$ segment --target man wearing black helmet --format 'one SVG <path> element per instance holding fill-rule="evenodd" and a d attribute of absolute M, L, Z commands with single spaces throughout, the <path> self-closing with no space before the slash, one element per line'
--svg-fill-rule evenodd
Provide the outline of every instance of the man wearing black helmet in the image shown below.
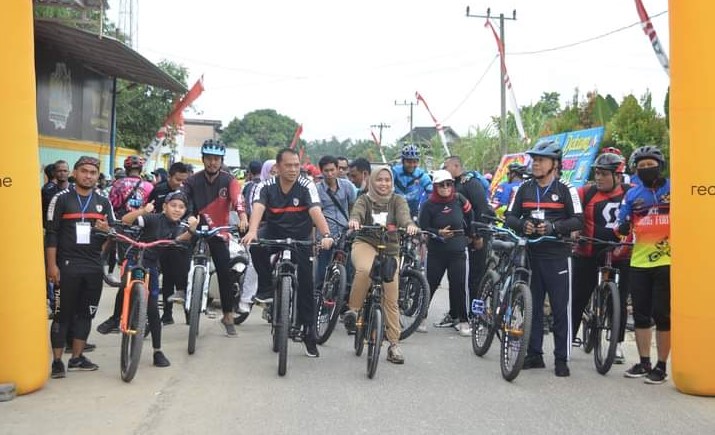
<path fill-rule="evenodd" d="M 526 172 L 526 167 L 518 162 L 513 162 L 508 165 L 508 180 L 498 185 L 496 190 L 492 199 L 492 203 L 495 209 L 508 206 L 509 203 L 515 188 L 521 185 L 523 181 L 523 177 Z"/>
<path fill-rule="evenodd" d="M 619 206 L 630 186 L 622 184 L 621 179 L 626 165 L 619 151 L 617 155 L 612 147 L 600 154 L 592 165 L 595 183 L 579 188 L 579 195 L 584 211 L 584 227 L 581 234 L 586 237 L 616 242 L 620 239 L 615 232 Z M 572 336 L 576 338 L 584 310 L 597 284 L 598 268 L 603 264 L 605 256 L 602 250 L 605 246 L 589 243 L 577 245 L 573 261 L 574 267 L 572 313 Z M 621 326 L 614 363 L 621 364 L 625 362 L 621 344 L 624 340 L 626 320 L 626 303 L 628 288 L 630 250 L 623 248 L 613 250 L 613 267 L 619 269 L 619 292 L 621 304 Z"/>
<path fill-rule="evenodd" d="M 533 159 L 532 167 L 533 179 L 525 182 L 517 190 L 505 214 L 507 226 L 529 237 L 552 236 L 569 236 L 572 232 L 581 230 L 583 225 L 582 209 L 577 190 L 559 180 L 559 175 L 562 153 L 558 144 L 552 141 L 537 143 L 528 153 Z M 570 352 L 571 326 L 570 313 L 571 273 L 570 246 L 555 242 L 545 241 L 528 247 L 529 261 L 532 273 L 531 288 L 533 299 L 532 331 L 525 361 L 523 369 L 545 368 L 543 357 L 543 327 L 544 314 L 543 309 L 545 295 L 548 293 L 554 320 L 555 374 L 560 377 L 571 376 L 567 363 Z"/>
<path fill-rule="evenodd" d="M 670 227 L 669 219 L 670 203 L 670 180 L 664 177 L 665 161 L 663 154 L 657 147 L 648 145 L 635 150 L 631 157 L 638 176 L 642 184 L 635 186 L 628 191 L 620 206 L 617 228 L 619 234 L 626 235 L 633 233 L 635 241 L 631 258 L 630 288 L 633 305 L 633 313 L 636 341 L 641 361 L 625 372 L 625 376 L 631 378 L 645 377 L 645 384 L 662 384 L 667 380 L 666 363 L 670 350 L 670 265 L 671 261 L 669 237 Z M 651 364 L 650 353 L 652 335 L 651 328 L 651 319 L 655 322 L 658 361 L 654 368 Z"/>

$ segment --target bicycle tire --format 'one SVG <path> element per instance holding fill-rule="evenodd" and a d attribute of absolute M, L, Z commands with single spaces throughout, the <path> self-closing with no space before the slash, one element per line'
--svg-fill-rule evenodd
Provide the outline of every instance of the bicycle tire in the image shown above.
<path fill-rule="evenodd" d="M 239 325 L 245 322 L 250 314 L 250 310 L 246 313 L 239 311 L 239 306 L 241 299 L 243 291 L 243 278 L 244 274 L 239 274 L 233 270 L 231 275 L 234 294 L 234 306 L 233 306 L 235 315 L 234 318 L 234 325 Z"/>
<path fill-rule="evenodd" d="M 365 342 L 364 338 L 365 336 L 365 328 L 366 322 L 364 316 L 365 309 L 358 312 L 356 324 L 356 329 L 354 337 L 354 343 L 355 355 L 359 357 L 361 356 L 364 348 Z"/>
<path fill-rule="evenodd" d="M 594 336 L 594 362 L 598 373 L 605 375 L 610 370 L 615 359 L 616 350 L 620 331 L 620 318 L 621 314 L 619 290 L 613 282 L 605 282 L 597 289 L 598 295 L 596 299 L 599 305 L 599 309 L 597 311 L 596 324 Z"/>
<path fill-rule="evenodd" d="M 192 278 L 191 297 L 189 313 L 189 327 L 188 348 L 188 352 L 190 355 L 194 354 L 196 346 L 196 342 L 199 332 L 200 317 L 203 293 L 204 282 L 206 278 L 206 273 L 205 269 L 201 267 L 194 268 L 194 273 Z"/>
<path fill-rule="evenodd" d="M 496 330 L 496 308 L 498 303 L 495 297 L 496 285 L 499 279 L 498 274 L 493 270 L 488 270 L 481 279 L 478 289 L 478 298 L 484 302 L 485 313 L 481 314 L 472 314 L 470 321 L 472 330 L 471 336 L 472 340 L 472 347 L 474 354 L 481 357 L 487 353 L 492 343 Z"/>
<path fill-rule="evenodd" d="M 581 328 L 581 339 L 584 352 L 588 355 L 593 350 L 594 344 L 595 322 L 595 312 L 596 302 L 595 302 L 597 287 L 593 292 L 584 311 Z"/>
<path fill-rule="evenodd" d="M 504 379 L 510 382 L 514 380 L 520 372 L 526 355 L 531 331 L 532 309 L 532 296 L 529 288 L 524 282 L 517 282 L 512 287 L 508 307 L 504 315 L 503 330 L 500 357 L 500 363 L 502 375 Z M 509 354 L 514 350 L 512 343 L 519 347 L 514 355 Z"/>
<path fill-rule="evenodd" d="M 131 332 L 122 333 L 120 356 L 120 367 L 121 377 L 124 382 L 131 382 L 136 374 L 141 356 L 144 338 L 144 330 L 146 326 L 147 312 L 147 299 L 146 290 L 142 282 L 137 282 L 131 285 L 127 326 Z"/>
<path fill-rule="evenodd" d="M 344 266 L 340 263 L 336 263 L 327 269 L 329 276 L 325 280 L 318 299 L 316 336 L 317 334 L 317 344 L 323 345 L 330 337 L 338 321 L 343 302 L 346 289 L 347 274 Z"/>
<path fill-rule="evenodd" d="M 380 305 L 376 304 L 372 306 L 372 312 L 370 316 L 367 332 L 368 341 L 367 342 L 367 375 L 369 379 L 373 378 L 376 372 L 379 361 L 379 357 L 384 334 L 384 322 L 382 309 Z"/>
<path fill-rule="evenodd" d="M 285 376 L 287 369 L 287 358 L 288 336 L 288 331 L 290 326 L 289 309 L 290 295 L 292 291 L 292 280 L 290 276 L 283 276 L 281 280 L 281 285 L 279 290 L 281 294 L 279 310 L 279 316 L 276 322 L 278 349 L 278 372 L 279 376 Z"/>
<path fill-rule="evenodd" d="M 422 320 L 426 318 L 429 306 L 430 296 L 430 289 L 424 272 L 410 268 L 406 268 L 400 275 L 399 280 L 400 285 L 404 285 L 404 298 L 399 307 L 400 311 L 400 325 L 402 329 L 400 335 L 400 340 L 404 340 L 412 335 L 420 325 Z"/>

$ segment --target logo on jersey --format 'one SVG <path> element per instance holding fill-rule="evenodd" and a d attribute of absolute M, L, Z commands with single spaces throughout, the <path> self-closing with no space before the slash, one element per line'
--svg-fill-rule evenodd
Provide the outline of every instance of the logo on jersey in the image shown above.
<path fill-rule="evenodd" d="M 606 224 L 605 225 L 606 228 L 613 229 L 617 227 L 617 216 L 619 209 L 619 203 L 609 202 L 603 207 L 602 215 Z"/>
<path fill-rule="evenodd" d="M 445 206 L 442 211 L 443 214 L 448 214 L 452 212 L 454 210 L 449 206 Z"/>
<path fill-rule="evenodd" d="M 559 200 L 559 196 L 556 194 L 552 194 L 551 196 L 551 200 L 555 202 Z"/>
<path fill-rule="evenodd" d="M 293 206 L 296 206 L 297 207 L 299 203 L 299 199 L 297 198 L 293 198 Z"/>
<path fill-rule="evenodd" d="M 228 189 L 226 188 L 221 188 L 218 193 L 219 197 L 222 198 L 227 198 L 228 196 Z"/>
<path fill-rule="evenodd" d="M 670 202 L 670 193 L 664 193 L 659 199 L 660 202 L 665 204 L 669 204 Z"/>
<path fill-rule="evenodd" d="M 103 210 L 103 206 L 101 204 L 97 204 L 96 207 L 95 206 L 97 212 L 101 213 Z"/>

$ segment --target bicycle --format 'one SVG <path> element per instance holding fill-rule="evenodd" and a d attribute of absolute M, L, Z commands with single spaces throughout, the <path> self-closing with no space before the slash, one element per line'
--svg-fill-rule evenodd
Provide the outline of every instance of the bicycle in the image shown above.
<path fill-rule="evenodd" d="M 311 241 L 289 239 L 259 239 L 251 244 L 271 248 L 279 248 L 278 254 L 275 258 L 273 271 L 274 297 L 273 302 L 263 310 L 273 311 L 269 318 L 272 325 L 272 350 L 278 353 L 278 376 L 284 376 L 287 371 L 287 350 L 289 338 L 298 342 L 302 341 L 301 332 L 297 314 L 298 308 L 298 302 L 297 291 L 298 287 L 297 272 L 297 265 L 293 260 L 294 251 L 300 246 L 311 246 L 315 243 Z"/>
<path fill-rule="evenodd" d="M 496 236 L 492 243 L 492 249 L 503 254 L 504 261 L 499 262 L 496 269 L 487 271 L 479 284 L 478 299 L 474 299 L 471 304 L 472 347 L 476 356 L 483 356 L 488 351 L 495 334 L 500 341 L 500 365 L 502 377 L 510 383 L 517 377 L 523 365 L 531 332 L 532 308 L 532 297 L 530 289 L 531 272 L 528 266 L 527 255 L 527 245 L 547 240 L 556 241 L 560 239 L 552 236 L 543 236 L 533 239 L 518 236 L 515 232 L 510 229 L 474 222 L 476 228 L 490 231 Z"/>
<path fill-rule="evenodd" d="M 178 246 L 174 240 L 159 240 L 152 242 L 141 242 L 111 229 L 109 233 L 109 237 L 117 239 L 134 247 L 138 250 L 135 264 L 127 269 L 127 259 L 122 265 L 122 274 L 124 285 L 123 291 L 124 295 L 120 318 L 119 329 L 122 336 L 120 350 L 120 371 L 122 380 L 128 383 L 132 381 L 137 371 L 147 324 L 147 309 L 149 294 L 149 286 L 150 272 L 144 265 L 144 254 L 147 249 L 164 246 Z"/>
<path fill-rule="evenodd" d="M 621 325 L 621 302 L 619 288 L 619 270 L 612 265 L 613 249 L 624 246 L 632 246 L 632 243 L 624 242 L 616 242 L 580 236 L 577 242 L 587 242 L 605 246 L 598 252 L 597 257 L 605 253 L 604 265 L 598 268 L 598 282 L 584 311 L 582 318 L 582 344 L 586 353 L 594 352 L 594 362 L 598 373 L 605 375 L 610 369 L 615 359 L 616 351 Z"/>
<path fill-rule="evenodd" d="M 425 243 L 416 243 L 419 239 L 414 236 L 403 234 L 400 240 L 400 251 L 399 258 L 400 264 L 398 306 L 400 313 L 400 323 L 401 327 L 400 340 L 404 340 L 413 334 L 427 316 L 430 298 L 430 289 L 426 278 L 424 266 L 418 254 L 418 247 Z M 421 231 L 422 235 L 434 236 L 432 233 Z"/>
<path fill-rule="evenodd" d="M 341 310 L 344 303 L 347 290 L 347 273 L 346 268 L 349 256 L 349 242 L 346 231 L 336 237 L 333 249 L 330 262 L 325 272 L 323 284 L 319 291 L 316 291 L 317 312 L 317 319 L 316 326 L 317 344 L 324 344 L 330 337 L 338 321 Z"/>
<path fill-rule="evenodd" d="M 234 299 L 233 310 L 235 314 L 234 321 L 234 325 L 241 325 L 248 317 L 251 312 L 240 312 L 239 306 L 244 288 L 244 280 L 246 272 L 250 262 L 250 255 L 244 245 L 232 234 L 229 243 L 230 260 L 229 261 L 230 278 Z M 211 262 L 209 269 L 209 291 L 208 298 L 215 303 L 220 300 L 220 291 L 217 274 L 215 268 Z"/>

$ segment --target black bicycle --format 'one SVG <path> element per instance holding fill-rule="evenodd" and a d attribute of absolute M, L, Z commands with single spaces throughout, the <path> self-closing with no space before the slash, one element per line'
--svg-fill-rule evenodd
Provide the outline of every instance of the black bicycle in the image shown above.
<path fill-rule="evenodd" d="M 423 231 L 421 235 L 411 236 L 403 232 L 400 241 L 400 252 L 399 256 L 400 262 L 398 306 L 400 311 L 400 321 L 401 329 L 400 340 L 406 339 L 415 332 L 427 315 L 430 298 L 430 291 L 423 264 L 417 252 L 424 244 L 419 236 L 423 235 L 435 236 L 433 234 Z"/>
<path fill-rule="evenodd" d="M 347 235 L 347 231 L 338 235 L 333 246 L 330 263 L 325 271 L 323 285 L 316 291 L 317 315 L 316 329 L 317 343 L 322 345 L 329 339 L 339 319 L 339 316 L 344 303 L 347 290 L 347 274 L 346 267 L 349 260 L 350 244 L 350 240 Z"/>

